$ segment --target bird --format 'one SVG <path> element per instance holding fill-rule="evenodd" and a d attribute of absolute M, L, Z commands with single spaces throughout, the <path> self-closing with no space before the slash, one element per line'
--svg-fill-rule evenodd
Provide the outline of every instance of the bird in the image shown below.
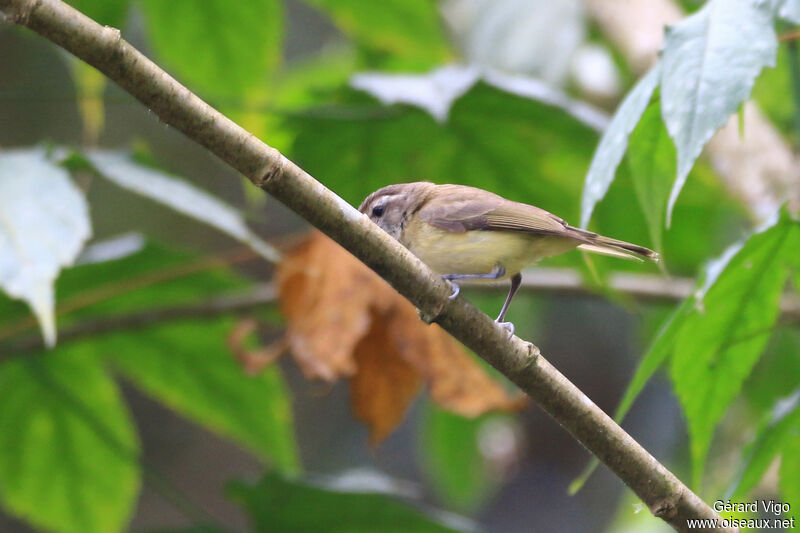
<path fill-rule="evenodd" d="M 514 324 L 504 320 L 509 306 L 521 283 L 521 271 L 542 259 L 563 253 L 576 248 L 590 252 L 632 259 L 659 261 L 659 255 L 648 248 L 608 237 L 569 225 L 565 220 L 541 208 L 511 200 L 479 188 L 455 184 L 436 184 L 427 180 L 385 186 L 366 197 L 358 209 L 454 287 L 451 299 L 459 294 L 458 280 L 511 280 L 510 289 L 496 321 L 513 335 Z"/>

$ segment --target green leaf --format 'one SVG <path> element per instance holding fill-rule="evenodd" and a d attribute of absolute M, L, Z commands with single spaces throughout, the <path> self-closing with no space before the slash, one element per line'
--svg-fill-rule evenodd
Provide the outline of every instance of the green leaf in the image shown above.
<path fill-rule="evenodd" d="M 741 499 L 750 493 L 760 480 L 774 459 L 784 448 L 789 440 L 800 431 L 800 390 L 791 396 L 778 401 L 764 421 L 759 425 L 755 437 L 744 450 L 742 464 L 740 469 L 727 492 L 727 498 Z"/>
<path fill-rule="evenodd" d="M 581 204 L 581 226 L 585 228 L 588 224 L 595 206 L 605 195 L 615 176 L 616 170 L 628 146 L 628 138 L 643 114 L 659 81 L 661 73 L 660 64 L 656 64 L 646 75 L 641 78 L 621 103 L 603 134 L 595 152 L 586 177 Z"/>
<path fill-rule="evenodd" d="M 664 363 L 674 350 L 677 335 L 692 307 L 694 301 L 690 298 L 684 301 L 670 316 L 661 327 L 655 339 L 639 364 L 631 381 L 625 391 L 622 399 L 615 412 L 614 419 L 617 423 L 621 424 L 638 396 L 655 373 Z M 578 477 L 571 482 L 568 489 L 569 494 L 575 494 L 580 490 L 599 464 L 599 459 L 593 458 Z"/>
<path fill-rule="evenodd" d="M 559 108 L 521 97 L 478 83 L 454 103 L 446 123 L 440 124 L 425 112 L 405 106 L 386 107 L 377 105 L 371 97 L 349 91 L 342 96 L 343 104 L 326 108 L 324 113 L 292 118 L 290 123 L 299 133 L 292 149 L 293 159 L 351 203 L 358 205 L 367 194 L 387 184 L 418 179 L 425 179 L 443 183 L 459 183 L 486 188 L 513 199 L 535 204 L 566 217 L 576 209 L 572 199 L 580 187 L 580 178 L 596 139 L 595 131 Z"/>
<path fill-rule="evenodd" d="M 730 260 L 713 283 L 709 285 L 703 299 L 699 300 L 686 318 L 677 336 L 671 371 L 673 383 L 687 418 L 690 433 L 694 485 L 699 486 L 705 459 L 715 427 L 763 351 L 779 312 L 779 301 L 788 276 L 788 264 L 800 245 L 800 230 L 797 224 L 784 215 L 774 226 L 749 238 L 741 249 Z"/>
<path fill-rule="evenodd" d="M 191 321 L 174 323 L 132 332 L 117 333 L 99 341 L 102 352 L 111 355 L 119 370 L 141 389 L 181 414 L 241 443 L 261 458 L 283 471 L 292 472 L 298 470 L 298 459 L 294 440 L 291 407 L 286 386 L 278 369 L 272 366 L 258 376 L 246 376 L 226 346 L 226 338 L 233 325 L 232 320 L 218 319 L 213 321 L 197 322 Z"/>
<path fill-rule="evenodd" d="M 286 480 L 275 474 L 267 474 L 255 487 L 236 482 L 229 490 L 233 498 L 242 504 L 251 516 L 254 531 L 258 533 L 348 533 L 375 531 L 390 533 L 450 533 L 462 530 L 459 526 L 450 527 L 388 494 L 370 491 L 356 491 Z"/>
<path fill-rule="evenodd" d="M 71 5 L 100 24 L 120 28 L 124 25 L 127 13 L 130 6 L 130 0 L 67 0 L 67 3 Z"/>
<path fill-rule="evenodd" d="M 375 65 L 375 59 L 380 58 L 379 64 L 408 69 L 422 69 L 441 64 L 449 58 L 449 51 L 440 21 L 436 3 L 429 0 L 383 0 L 379 2 L 359 0 L 303 0 L 309 4 L 328 14 L 339 29 L 349 37 L 373 59 L 367 62 Z"/>
<path fill-rule="evenodd" d="M 99 365 L 88 344 L 82 343 L 58 348 L 52 352 L 32 358 L 20 357 L 0 365 L 0 458 L 0 500 L 8 511 L 26 520 L 36 527 L 66 533 L 110 533 L 123 530 L 134 507 L 139 486 L 138 444 L 130 418 L 114 382 Z"/>
<path fill-rule="evenodd" d="M 667 128 L 677 147 L 677 176 L 670 195 L 667 212 L 668 225 L 677 198 L 696 159 L 713 133 L 727 122 L 729 118 L 749 96 L 756 78 L 765 66 L 774 66 L 777 49 L 777 39 L 774 28 L 774 18 L 768 5 L 750 0 L 710 0 L 704 7 L 668 30 L 661 58 L 662 71 L 661 90 L 662 115 Z"/>
<path fill-rule="evenodd" d="M 283 17 L 282 4 L 277 0 L 252 0 L 237 2 L 225 0 L 138 0 L 145 16 L 146 27 L 155 54 L 164 67 L 194 90 L 222 99 L 243 97 L 251 88 L 266 82 L 267 76 L 274 71 L 280 59 L 283 30 Z"/>
<path fill-rule="evenodd" d="M 675 174 L 675 148 L 661 120 L 659 105 L 653 105 L 645 112 L 641 121 L 632 135 L 627 156 L 631 176 L 638 199 L 646 220 L 653 245 L 657 251 L 663 252 L 662 232 L 664 221 L 664 215 L 671 182 Z"/>
<path fill-rule="evenodd" d="M 224 316 L 212 315 L 204 319 L 165 320 L 152 327 L 125 329 L 91 338 L 94 353 L 110 356 L 124 374 L 147 393 L 191 419 L 240 443 L 261 458 L 283 470 L 294 471 L 298 464 L 288 392 L 276 367 L 256 377 L 247 376 L 237 364 L 226 346 L 226 340 L 232 328 L 232 321 Z M 62 317 L 61 324 L 66 326 L 113 319 L 123 314 L 146 313 L 166 308 L 206 305 L 212 298 L 233 297 L 249 290 L 251 284 L 219 264 L 222 257 L 199 259 L 149 244 L 143 251 L 122 259 L 80 266 L 66 270 L 59 285 L 60 299 L 66 308 L 75 309 Z M 13 310 L 0 306 L 0 324 L 17 315 Z"/>
<path fill-rule="evenodd" d="M 163 204 L 178 212 L 211 226 L 239 241 L 246 244 L 262 257 L 271 262 L 280 261 L 280 253 L 261 239 L 245 223 L 244 215 L 234 208 L 214 196 L 195 186 L 189 182 L 137 163 L 125 152 L 105 150 L 91 150 L 86 153 L 86 157 L 97 170 L 100 175 L 119 186 Z"/>
<path fill-rule="evenodd" d="M 447 504 L 463 510 L 475 509 L 488 495 L 494 486 L 484 458 L 478 446 L 479 429 L 486 423 L 487 417 L 467 418 L 442 410 L 429 403 L 422 430 L 420 448 L 426 466 L 425 470 L 432 485 L 441 500 Z"/>
<path fill-rule="evenodd" d="M 783 326 L 780 318 L 766 352 L 759 361 L 745 384 L 744 392 L 751 406 L 758 413 L 769 412 L 779 400 L 792 394 L 800 382 L 800 357 L 798 357 L 798 348 L 800 348 L 800 328 L 794 327 L 790 324 Z"/>
<path fill-rule="evenodd" d="M 787 439 L 784 446 L 779 473 L 779 485 L 783 502 L 791 504 L 790 516 L 798 517 L 797 502 L 800 502 L 800 434 L 796 429 L 791 439 Z"/>

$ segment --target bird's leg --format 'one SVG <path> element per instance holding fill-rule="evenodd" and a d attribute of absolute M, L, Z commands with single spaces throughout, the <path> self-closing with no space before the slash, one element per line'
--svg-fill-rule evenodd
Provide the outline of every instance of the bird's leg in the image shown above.
<path fill-rule="evenodd" d="M 506 329 L 513 335 L 515 330 L 513 322 L 505 322 L 503 321 L 511 301 L 521 285 L 521 274 L 518 273 L 511 277 L 511 286 L 509 292 L 498 316 L 496 320 L 498 324 Z"/>
<path fill-rule="evenodd" d="M 469 279 L 498 279 L 505 275 L 506 271 L 504 267 L 498 264 L 489 273 L 479 274 L 445 274 L 440 277 L 445 280 L 449 281 L 453 287 L 453 292 L 449 297 L 449 299 L 453 299 L 460 293 L 460 288 L 458 284 L 454 282 L 454 280 Z"/>

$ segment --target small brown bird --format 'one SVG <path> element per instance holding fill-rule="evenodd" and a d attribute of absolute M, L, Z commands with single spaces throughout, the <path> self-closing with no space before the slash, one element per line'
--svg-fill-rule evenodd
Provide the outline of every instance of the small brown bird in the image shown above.
<path fill-rule="evenodd" d="M 646 258 L 658 262 L 658 254 L 649 249 L 571 226 L 562 219 L 540 208 L 508 200 L 496 194 L 477 188 L 459 185 L 439 185 L 429 182 L 415 182 L 387 186 L 369 195 L 358 209 L 454 286 L 453 299 L 460 290 L 455 281 L 463 279 L 496 280 L 511 278 L 511 287 L 496 321 L 513 333 L 513 324 L 504 320 L 509 304 L 520 286 L 522 269 L 544 258 L 560 254 L 576 248 L 596 253 L 640 260 Z"/>

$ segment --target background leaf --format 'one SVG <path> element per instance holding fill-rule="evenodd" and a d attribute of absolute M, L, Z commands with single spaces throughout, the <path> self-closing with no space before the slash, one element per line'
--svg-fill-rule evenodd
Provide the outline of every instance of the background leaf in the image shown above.
<path fill-rule="evenodd" d="M 694 485 L 699 486 L 705 459 L 715 427 L 763 351 L 779 312 L 779 301 L 788 276 L 788 263 L 800 244 L 800 229 L 797 224 L 784 216 L 776 225 L 749 238 L 741 249 L 730 261 L 703 298 L 686 318 L 677 337 L 671 371 L 671 377 L 687 418 L 690 435 Z"/>
<path fill-rule="evenodd" d="M 277 368 L 271 368 L 257 376 L 247 376 L 226 346 L 226 340 L 233 326 L 232 319 L 213 314 L 204 319 L 165 320 L 149 327 L 142 326 L 91 336 L 86 340 L 86 349 L 98 357 L 108 357 L 122 373 L 146 393 L 187 417 L 222 435 L 233 439 L 281 471 L 295 471 L 298 466 L 290 401 L 287 389 Z M 168 307 L 196 305 L 200 306 L 210 298 L 246 292 L 251 286 L 246 280 L 221 266 L 223 259 L 202 260 L 149 243 L 144 250 L 121 259 L 78 266 L 65 271 L 59 289 L 60 300 L 71 312 L 63 316 L 62 324 L 66 326 L 85 324 L 133 313 L 154 312 L 165 307 L 157 302 L 169 302 Z M 0 322 L 14 322 L 15 313 L 12 306 L 0 302 Z M 64 346 L 71 350 L 73 341 Z"/>
<path fill-rule="evenodd" d="M 393 533 L 442 533 L 464 531 L 465 521 L 449 526 L 443 522 L 421 512 L 389 495 L 375 492 L 339 490 L 321 485 L 286 480 L 274 474 L 267 474 L 256 486 L 250 486 L 238 483 L 230 488 L 231 495 L 247 509 L 252 519 L 254 531 L 258 533 L 341 533 L 361 531 L 377 531 Z"/>
<path fill-rule="evenodd" d="M 69 0 L 66 2 L 89 17 L 101 24 L 111 26 L 120 29 L 124 25 L 127 13 L 130 7 L 130 0 Z"/>
<path fill-rule="evenodd" d="M 101 175 L 119 186 L 137 193 L 164 204 L 179 212 L 211 226 L 248 245 L 261 256 L 271 262 L 277 262 L 280 258 L 280 253 L 261 239 L 247 227 L 243 216 L 239 211 L 223 202 L 216 197 L 194 186 L 188 182 L 136 163 L 126 154 L 121 152 L 93 150 L 87 153 L 88 159 Z"/>
<path fill-rule="evenodd" d="M 653 247 L 660 253 L 663 249 L 663 233 L 664 215 L 671 182 L 675 174 L 675 148 L 660 118 L 660 105 L 654 105 L 645 111 L 641 121 L 632 134 L 627 158 L 633 184 L 643 213 L 647 223 Z"/>
<path fill-rule="evenodd" d="M 379 65 L 418 70 L 436 65 L 449 58 L 449 52 L 439 19 L 436 3 L 428 0 L 384 0 L 380 2 L 366 2 L 359 0 L 303 0 L 307 3 L 327 13 L 342 32 L 351 37 L 365 55 L 367 65 L 375 66 Z"/>
<path fill-rule="evenodd" d="M 226 99 L 243 97 L 248 91 L 264 81 L 279 63 L 283 34 L 283 9 L 279 0 L 249 0 L 245 2 L 230 2 L 226 0 L 171 0 L 167 2 L 160 0 L 138 0 L 146 19 L 146 29 L 156 56 L 167 70 L 194 90 L 218 99 L 225 105 Z"/>
<path fill-rule="evenodd" d="M 429 71 L 424 74 L 388 74 L 376 72 L 358 73 L 351 78 L 350 85 L 375 97 L 384 104 L 405 103 L 425 110 L 440 123 L 445 122 L 454 101 L 461 97 L 479 81 L 502 91 L 560 109 L 591 128 L 601 130 L 608 124 L 608 118 L 603 112 L 586 103 L 571 98 L 565 93 L 536 79 L 505 74 L 497 71 L 483 71 L 473 66 L 449 65 Z"/>
<path fill-rule="evenodd" d="M 618 108 L 602 136 L 593 156 L 586 178 L 581 203 L 581 227 L 587 227 L 595 206 L 605 195 L 615 176 L 616 170 L 628 146 L 628 138 L 643 114 L 659 81 L 661 71 L 659 63 L 645 75 L 627 95 Z"/>
<path fill-rule="evenodd" d="M 298 471 L 299 465 L 294 439 L 291 406 L 287 388 L 278 369 L 272 366 L 256 376 L 247 376 L 226 347 L 225 340 L 233 324 L 231 320 L 216 320 L 212 321 L 175 323 L 111 336 L 97 341 L 102 353 L 112 356 L 117 368 L 142 390 L 183 415 L 221 434 L 232 438 L 279 470 L 286 472 Z"/>
<path fill-rule="evenodd" d="M 376 105 L 373 99 L 359 93 L 347 92 L 343 94 L 336 109 L 325 116 L 296 117 L 288 123 L 299 132 L 291 151 L 299 163 L 319 177 L 352 204 L 358 205 L 367 194 L 387 184 L 420 179 L 480 186 L 511 198 L 533 203 L 564 216 L 576 211 L 567 191 L 576 189 L 590 150 L 596 139 L 596 133 L 560 109 L 478 83 L 454 103 L 447 124 L 438 124 L 425 112 L 404 106 L 386 107 Z M 358 116 L 347 112 L 358 109 Z"/>
<path fill-rule="evenodd" d="M 105 373 L 94 356 L 90 341 L 65 347 L 35 358 L 19 358 L 0 364 L 0 455 L 0 500 L 7 510 L 44 529 L 68 533 L 111 533 L 123 530 L 134 507 L 139 486 L 138 445 L 129 415 L 122 402 L 115 384 Z"/>
<path fill-rule="evenodd" d="M 46 343 L 50 346 L 55 345 L 56 335 L 54 309 L 54 284 L 62 267 L 72 264 L 91 232 L 87 205 L 82 193 L 72 182 L 67 172 L 50 161 L 43 149 L 0 151 L 0 287 L 12 297 L 22 299 L 31 306 L 39 321 Z"/>
<path fill-rule="evenodd" d="M 468 510 L 476 507 L 486 498 L 495 485 L 483 456 L 478 446 L 478 432 L 488 417 L 468 418 L 451 413 L 438 408 L 429 401 L 427 408 L 421 435 L 420 449 L 426 466 L 425 471 L 439 498 L 445 503 L 458 509 Z"/>
<path fill-rule="evenodd" d="M 662 115 L 667 128 L 676 145 L 678 157 L 677 176 L 670 195 L 667 212 L 668 224 L 677 198 L 695 161 L 712 134 L 724 124 L 750 94 L 756 77 L 765 66 L 774 66 L 777 49 L 774 21 L 768 6 L 749 0 L 711 0 L 701 9 L 667 31 L 661 59 L 662 69 L 661 92 Z"/>
<path fill-rule="evenodd" d="M 749 494 L 760 480 L 772 462 L 800 429 L 800 409 L 798 405 L 800 401 L 800 390 L 790 397 L 781 399 L 773 408 L 764 422 L 758 428 L 754 439 L 748 445 L 744 451 L 741 469 L 728 491 L 728 497 L 739 499 Z"/>

